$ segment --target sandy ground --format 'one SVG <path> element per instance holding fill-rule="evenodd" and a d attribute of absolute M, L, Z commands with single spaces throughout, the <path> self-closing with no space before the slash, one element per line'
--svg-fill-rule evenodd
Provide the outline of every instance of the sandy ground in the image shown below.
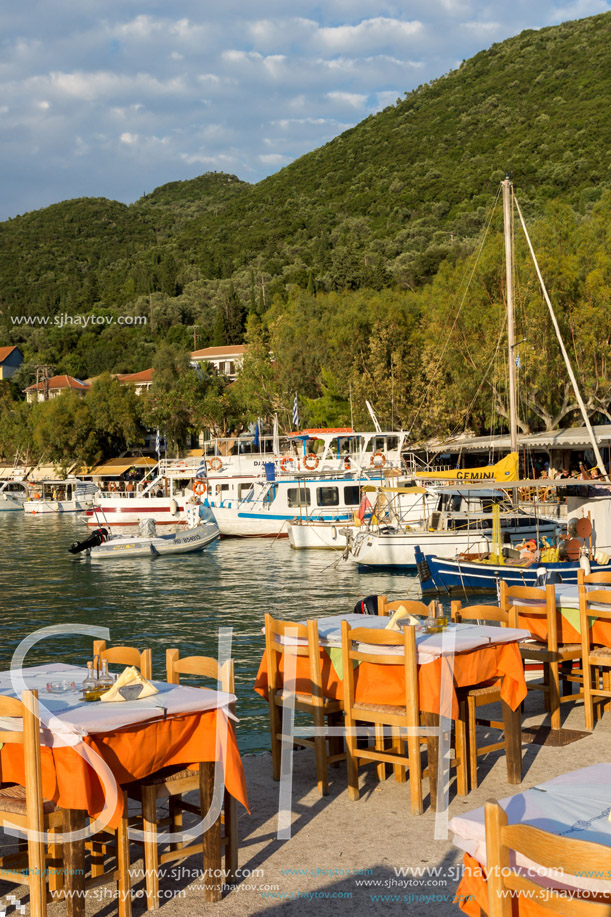
<path fill-rule="evenodd" d="M 244 758 L 252 814 L 240 810 L 239 824 L 241 881 L 216 904 L 205 903 L 200 857 L 169 864 L 161 881 L 162 904 L 159 912 L 166 917 L 197 914 L 243 917 L 253 914 L 299 913 L 305 915 L 372 914 L 454 915 L 461 913 L 452 900 L 457 886 L 462 855 L 452 844 L 451 834 L 435 840 L 435 818 L 425 798 L 425 814 L 416 818 L 409 813 L 409 784 L 397 784 L 392 776 L 380 785 L 373 767 L 362 769 L 360 799 L 355 803 L 348 800 L 345 763 L 331 769 L 330 795 L 320 799 L 313 784 L 314 762 L 311 751 L 299 751 L 294 754 L 291 837 L 283 841 L 277 838 L 279 784 L 272 780 L 269 754 Z M 506 778 L 505 757 L 499 752 L 480 759 L 479 787 L 466 797 L 457 797 L 451 782 L 449 817 L 478 807 L 488 799 L 508 796 L 558 775 L 609 759 L 611 713 L 607 713 L 593 733 L 563 747 L 527 744 L 523 748 L 523 784 L 519 787 L 509 787 Z M 86 913 L 103 917 L 117 913 L 113 884 L 88 893 Z M 137 847 L 133 847 L 133 912 L 140 915 L 145 909 L 142 873 Z M 540 694 L 528 694 L 524 726 L 545 722 Z M 563 711 L 565 729 L 584 730 L 583 707 L 579 701 Z M 58 901 L 49 907 L 51 917 L 65 913 L 64 905 Z M 3 902 L 13 889 L 2 883 Z"/>

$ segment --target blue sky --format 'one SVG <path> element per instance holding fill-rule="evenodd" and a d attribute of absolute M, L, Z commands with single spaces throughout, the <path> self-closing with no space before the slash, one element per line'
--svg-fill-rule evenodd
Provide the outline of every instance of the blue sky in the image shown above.
<path fill-rule="evenodd" d="M 0 15 L 2 50 L 0 61 L 0 167 L 3 180 L 0 220 L 66 199 L 87 196 L 131 202 L 165 182 L 192 178 L 206 171 L 226 171 L 254 183 L 319 146 L 422 83 L 438 77 L 472 55 L 527 28 L 535 29 L 611 10 L 611 0 L 516 0 L 510 3 L 457 0 L 326 0 L 322 4 L 305 0 L 218 0 L 150 0 L 28 0 L 4 5 Z"/>

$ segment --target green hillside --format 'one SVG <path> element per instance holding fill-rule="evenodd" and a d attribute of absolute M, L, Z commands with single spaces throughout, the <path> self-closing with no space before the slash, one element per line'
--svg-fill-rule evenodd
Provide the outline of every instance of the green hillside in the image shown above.
<path fill-rule="evenodd" d="M 186 348 L 214 343 L 238 343 L 249 312 L 263 319 L 262 334 L 274 336 L 275 352 L 284 345 L 278 337 L 281 319 L 285 345 L 293 338 L 304 343 L 294 302 L 305 301 L 312 312 L 337 296 L 354 322 L 359 308 L 346 303 L 366 303 L 362 340 L 369 340 L 380 304 L 392 303 L 401 327 L 408 323 L 419 361 L 426 353 L 426 291 L 455 271 L 458 277 L 478 240 L 506 169 L 510 170 L 528 221 L 549 220 L 554 208 L 565 207 L 563 220 L 579 233 L 596 210 L 598 223 L 608 207 L 597 204 L 611 186 L 611 13 L 535 32 L 531 30 L 478 54 L 456 70 L 414 92 L 255 186 L 219 172 L 165 185 L 130 206 L 102 199 L 71 200 L 0 224 L 0 344 L 21 343 L 28 361 L 44 361 L 80 377 L 149 367 L 162 340 Z M 146 316 L 148 324 L 127 330 L 114 325 L 82 328 L 14 324 L 15 316 L 56 316 L 60 313 Z M 304 369 L 309 397 L 345 398 L 347 391 L 335 392 L 333 357 L 321 352 L 317 360 L 289 348 L 291 363 Z M 418 304 L 406 305 L 406 297 L 418 294 Z M 316 334 L 325 334 L 324 314 Z M 287 392 L 296 383 L 285 378 Z"/>

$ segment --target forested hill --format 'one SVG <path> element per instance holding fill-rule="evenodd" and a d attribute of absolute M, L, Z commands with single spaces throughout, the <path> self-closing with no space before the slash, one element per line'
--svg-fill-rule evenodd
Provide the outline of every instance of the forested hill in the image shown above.
<path fill-rule="evenodd" d="M 456 261 L 472 250 L 506 169 L 510 170 L 530 220 L 543 212 L 550 201 L 561 200 L 584 216 L 611 183 L 611 120 L 607 117 L 611 79 L 611 13 L 539 31 L 528 31 L 477 55 L 444 77 L 409 93 L 401 100 L 255 186 L 219 172 L 165 185 L 130 206 L 98 198 L 68 201 L 0 224 L 0 344 L 23 343 L 28 359 L 44 359 L 64 371 L 86 376 L 105 370 L 122 372 L 147 367 L 160 337 L 188 345 L 196 328 L 198 346 L 235 339 L 248 309 L 263 314 L 276 298 L 297 287 L 311 294 L 374 289 L 415 290 L 432 281 L 443 260 Z M 10 316 L 91 313 L 143 313 L 153 319 L 146 328 L 118 334 L 116 326 L 88 331 L 13 326 Z"/>

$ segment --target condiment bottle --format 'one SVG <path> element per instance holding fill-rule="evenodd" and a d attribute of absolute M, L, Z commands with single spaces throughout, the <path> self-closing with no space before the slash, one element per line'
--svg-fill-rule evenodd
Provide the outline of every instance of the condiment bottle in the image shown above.
<path fill-rule="evenodd" d="M 102 662 L 102 669 L 98 681 L 98 687 L 102 688 L 106 690 L 112 687 L 114 683 L 114 679 L 112 675 L 108 670 L 108 662 L 104 659 Z"/>
<path fill-rule="evenodd" d="M 96 688 L 97 682 L 93 668 L 93 664 L 90 660 L 87 664 L 87 674 L 82 684 L 82 690 L 86 693 Z"/>

